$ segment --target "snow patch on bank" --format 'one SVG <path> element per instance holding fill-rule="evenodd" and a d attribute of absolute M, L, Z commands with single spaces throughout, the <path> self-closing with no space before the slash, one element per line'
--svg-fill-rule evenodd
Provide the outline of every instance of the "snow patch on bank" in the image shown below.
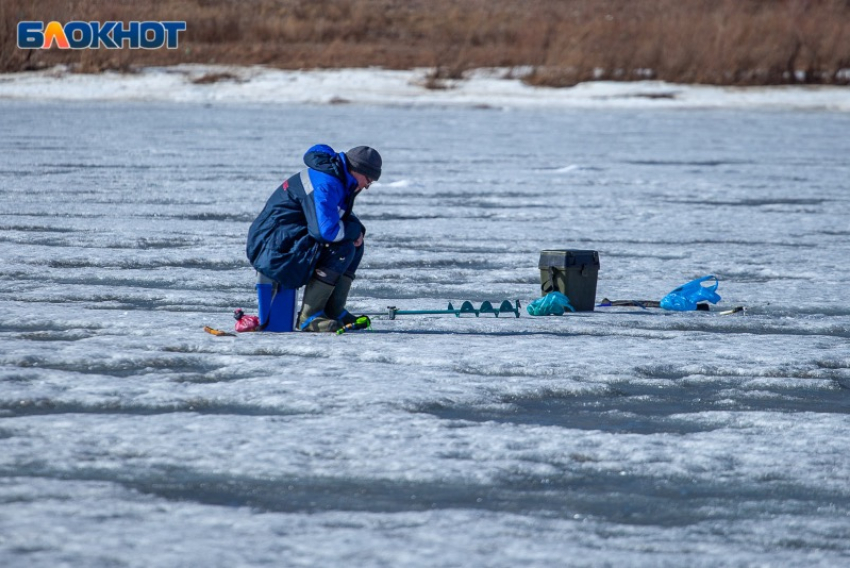
<path fill-rule="evenodd" d="M 0 75 L 0 99 L 16 99 L 58 101 L 152 101 L 202 103 L 323 104 L 429 105 L 452 105 L 506 108 L 525 107 L 751 108 L 850 111 L 850 88 L 833 86 L 724 87 L 674 84 L 657 81 L 618 82 L 602 81 L 583 83 L 571 88 L 532 87 L 523 83 L 508 69 L 482 69 L 470 72 L 464 80 L 443 82 L 441 89 L 426 88 L 428 69 L 388 70 L 378 68 L 327 70 L 282 70 L 256 66 L 249 67 L 196 65 L 144 68 L 135 73 L 73 74 L 62 66 L 40 71 Z"/>

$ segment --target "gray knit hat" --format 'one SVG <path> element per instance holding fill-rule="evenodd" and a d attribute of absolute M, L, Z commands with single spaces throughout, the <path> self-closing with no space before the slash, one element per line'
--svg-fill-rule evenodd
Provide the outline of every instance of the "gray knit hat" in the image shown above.
<path fill-rule="evenodd" d="M 356 171 L 366 176 L 373 181 L 377 181 L 381 176 L 382 159 L 379 153 L 372 148 L 365 146 L 358 146 L 345 153 L 351 170 Z"/>

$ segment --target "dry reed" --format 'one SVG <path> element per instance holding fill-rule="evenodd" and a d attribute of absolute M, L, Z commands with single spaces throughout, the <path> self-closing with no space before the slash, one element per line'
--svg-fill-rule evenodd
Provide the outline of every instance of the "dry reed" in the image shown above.
<path fill-rule="evenodd" d="M 96 72 L 108 69 L 130 70 L 138 66 L 186 63 L 259 64 L 289 69 L 375 66 L 392 69 L 431 67 L 433 87 L 476 67 L 521 68 L 524 79 L 534 85 L 565 86 L 592 79 L 632 80 L 650 78 L 674 82 L 737 85 L 805 83 L 850 84 L 850 0 L 515 0 L 228 0 L 3 0 L 0 4 L 0 71 L 20 71 L 67 63 L 77 72 Z M 17 22 L 24 20 L 67 22 L 73 20 L 184 20 L 188 23 L 177 50 L 59 50 L 20 50 L 16 46 Z"/>

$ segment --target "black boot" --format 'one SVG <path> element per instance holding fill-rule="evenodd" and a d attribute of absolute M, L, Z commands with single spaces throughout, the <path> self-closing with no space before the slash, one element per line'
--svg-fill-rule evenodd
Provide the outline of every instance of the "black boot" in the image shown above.
<path fill-rule="evenodd" d="M 349 313 L 345 308 L 352 284 L 353 280 L 350 276 L 342 275 L 339 279 L 326 305 L 326 313 L 328 317 L 338 320 L 342 326 L 356 322 L 356 317 Z"/>
<path fill-rule="evenodd" d="M 335 332 L 343 326 L 337 320 L 326 315 L 325 310 L 329 299 L 336 288 L 313 277 L 306 286 L 304 292 L 301 310 L 299 314 L 297 326 L 300 331 L 319 332 Z"/>

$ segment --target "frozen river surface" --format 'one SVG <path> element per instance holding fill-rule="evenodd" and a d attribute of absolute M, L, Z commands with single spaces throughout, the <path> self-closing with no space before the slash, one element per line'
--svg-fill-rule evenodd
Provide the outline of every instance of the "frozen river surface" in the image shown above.
<path fill-rule="evenodd" d="M 0 101 L 0 566 L 114 566 L 535 566 L 842 566 L 850 560 L 850 114 L 822 111 L 456 108 L 350 105 L 252 105 Z M 414 316 L 374 320 L 373 331 L 350 335 L 266 334 L 214 337 L 201 331 L 204 325 L 230 329 L 234 307 L 255 313 L 254 275 L 243 255 L 247 228 L 277 184 L 300 168 L 301 154 L 318 141 L 342 150 L 364 143 L 378 148 L 386 159 L 383 178 L 359 198 L 356 210 L 368 228 L 366 256 L 351 298 L 355 309 L 444 309 L 449 301 L 529 301 L 539 295 L 538 256 L 546 248 L 595 249 L 601 254 L 598 299 L 657 299 L 685 281 L 711 273 L 720 277 L 721 308 L 746 305 L 746 314 L 682 313 L 623 308 L 548 318 Z"/>

